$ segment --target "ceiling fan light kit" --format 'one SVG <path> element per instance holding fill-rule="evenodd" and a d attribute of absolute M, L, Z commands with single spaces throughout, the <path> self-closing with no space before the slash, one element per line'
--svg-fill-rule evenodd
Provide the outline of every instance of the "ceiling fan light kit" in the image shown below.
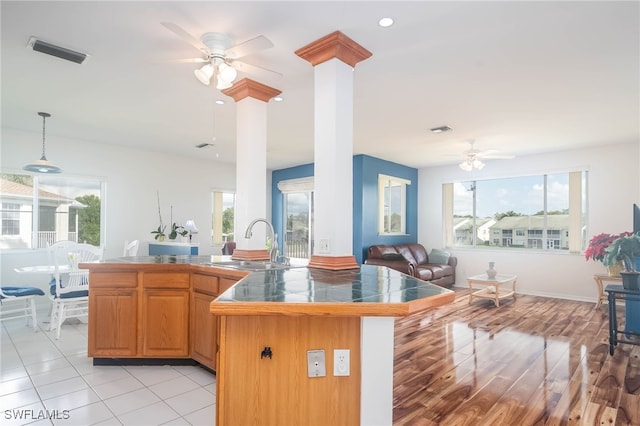
<path fill-rule="evenodd" d="M 42 150 L 42 155 L 40 159 L 33 163 L 28 164 L 22 168 L 25 170 L 33 172 L 42 173 L 61 173 L 62 169 L 54 165 L 47 160 L 45 153 L 45 122 L 46 118 L 51 116 L 51 114 L 44 112 L 37 112 L 43 119 L 43 127 Z"/>
<path fill-rule="evenodd" d="M 459 166 L 462 170 L 466 171 L 479 170 L 483 169 L 485 165 L 483 162 L 476 158 L 470 158 L 459 164 Z"/>
<path fill-rule="evenodd" d="M 202 67 L 193 71 L 197 79 L 203 84 L 208 85 L 210 84 L 210 80 L 214 72 L 213 68 L 211 64 L 207 64 Z"/>
<path fill-rule="evenodd" d="M 196 77 L 203 85 L 210 85 L 212 77 L 216 82 L 215 89 L 222 90 L 230 88 L 237 77 L 237 69 L 246 73 L 260 74 L 279 78 L 280 73 L 240 61 L 238 59 L 260 50 L 274 46 L 265 36 L 258 36 L 234 46 L 231 38 L 224 34 L 213 32 L 207 32 L 199 39 L 193 36 L 176 24 L 168 22 L 160 23 L 188 43 L 200 51 L 203 57 L 177 61 L 182 62 L 206 62 L 204 66 L 193 71 Z"/>

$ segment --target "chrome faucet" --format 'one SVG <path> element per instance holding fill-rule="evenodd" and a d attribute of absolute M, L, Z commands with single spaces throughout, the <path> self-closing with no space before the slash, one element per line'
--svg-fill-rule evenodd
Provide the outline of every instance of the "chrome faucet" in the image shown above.
<path fill-rule="evenodd" d="M 249 224 L 245 233 L 245 238 L 249 239 L 252 235 L 252 229 L 254 225 L 258 222 L 264 222 L 268 227 L 270 234 L 269 238 L 271 242 L 270 249 L 270 262 L 277 263 L 278 244 L 277 243 L 277 234 L 275 233 L 273 225 L 270 222 L 263 218 L 256 218 Z"/>

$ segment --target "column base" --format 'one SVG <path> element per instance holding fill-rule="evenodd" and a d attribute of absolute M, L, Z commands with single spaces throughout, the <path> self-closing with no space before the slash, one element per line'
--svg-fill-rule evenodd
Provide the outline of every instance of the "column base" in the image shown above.
<path fill-rule="evenodd" d="M 312 255 L 310 261 L 308 265 L 309 268 L 314 268 L 332 270 L 338 270 L 355 269 L 361 267 L 356 261 L 354 255 L 341 256 L 319 255 Z"/>
<path fill-rule="evenodd" d="M 269 252 L 265 249 L 256 249 L 252 250 L 246 249 L 238 249 L 236 248 L 233 252 L 231 259 L 236 260 L 270 260 Z"/>

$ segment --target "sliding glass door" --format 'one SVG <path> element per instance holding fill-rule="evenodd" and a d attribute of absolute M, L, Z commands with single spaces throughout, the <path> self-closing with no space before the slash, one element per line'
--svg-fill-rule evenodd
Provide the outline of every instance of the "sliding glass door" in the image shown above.
<path fill-rule="evenodd" d="M 309 258 L 313 251 L 313 192 L 291 192 L 284 194 L 284 212 L 285 234 L 283 238 L 283 255 L 292 258 Z"/>

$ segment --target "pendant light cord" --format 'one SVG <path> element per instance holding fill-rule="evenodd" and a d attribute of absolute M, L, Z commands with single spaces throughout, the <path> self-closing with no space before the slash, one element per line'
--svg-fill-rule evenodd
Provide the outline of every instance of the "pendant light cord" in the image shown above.
<path fill-rule="evenodd" d="M 45 124 L 46 118 L 52 116 L 48 113 L 44 112 L 39 112 L 38 115 L 42 116 L 43 120 L 43 124 L 42 129 L 43 127 L 42 146 L 42 158 L 40 159 L 46 160 L 45 149 Z"/>

